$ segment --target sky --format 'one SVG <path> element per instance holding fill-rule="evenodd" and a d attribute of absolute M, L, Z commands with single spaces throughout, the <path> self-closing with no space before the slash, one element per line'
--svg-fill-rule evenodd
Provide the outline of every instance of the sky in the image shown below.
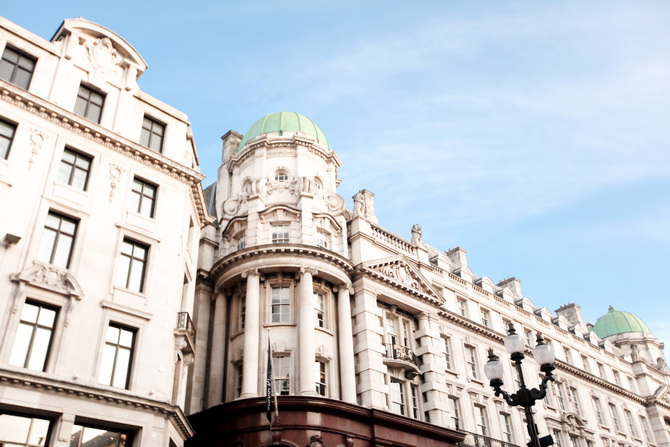
<path fill-rule="evenodd" d="M 339 192 L 353 209 L 352 195 L 364 188 L 375 193 L 375 209 L 381 226 L 409 240 L 412 224 L 422 225 L 424 242 L 443 251 L 459 245 L 467 250 L 469 266 L 477 276 L 487 276 L 496 282 L 511 276 L 519 278 L 524 296 L 552 311 L 567 303 L 579 303 L 585 321 L 593 323 L 612 306 L 641 317 L 657 337 L 670 347 L 670 181 L 670 1 L 449 1 L 402 2 L 369 0 L 218 1 L 108 2 L 39 0 L 4 4 L 0 14 L 45 39 L 50 39 L 64 18 L 84 17 L 119 34 L 142 55 L 150 67 L 139 80 L 142 90 L 190 115 L 206 185 L 214 183 L 221 156 L 221 136 L 231 129 L 244 133 L 256 120 L 274 111 L 293 111 L 311 118 L 323 131 L 342 162 Z"/>

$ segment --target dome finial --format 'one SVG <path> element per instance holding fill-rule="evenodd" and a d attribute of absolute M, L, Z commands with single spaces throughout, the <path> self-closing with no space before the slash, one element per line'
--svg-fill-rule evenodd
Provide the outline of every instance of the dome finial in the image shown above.
<path fill-rule="evenodd" d="M 610 305 L 608 308 L 608 312 L 614 312 L 615 310 L 614 306 Z"/>

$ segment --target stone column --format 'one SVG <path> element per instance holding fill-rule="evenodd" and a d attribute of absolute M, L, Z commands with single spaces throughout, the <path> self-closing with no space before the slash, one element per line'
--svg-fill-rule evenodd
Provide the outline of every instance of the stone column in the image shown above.
<path fill-rule="evenodd" d="M 214 315 L 213 317 L 212 342 L 209 370 L 209 382 L 207 398 L 207 408 L 217 405 L 222 402 L 223 398 L 224 350 L 225 352 L 225 320 L 226 322 L 225 295 L 221 292 L 217 292 L 215 299 Z"/>
<path fill-rule="evenodd" d="M 338 294 L 337 304 L 338 314 L 338 326 L 339 330 L 338 334 L 339 350 L 340 379 L 342 392 L 341 399 L 346 402 L 357 404 L 356 392 L 353 336 L 350 297 L 350 293 L 353 293 L 348 286 L 343 285 L 336 290 Z"/>
<path fill-rule="evenodd" d="M 423 390 L 426 397 L 424 405 L 424 410 L 429 416 L 431 423 L 446 426 L 450 423 L 448 400 L 448 395 L 446 384 L 443 350 L 443 341 L 440 336 L 438 318 L 431 314 L 424 312 L 418 314 L 419 328 L 414 335 L 420 341 L 420 345 L 415 354 L 422 356 Z"/>
<path fill-rule="evenodd" d="M 303 267 L 300 271 L 300 280 L 298 306 L 299 320 L 298 324 L 299 332 L 299 395 L 316 395 L 315 358 L 315 330 L 316 314 L 314 306 L 313 276 L 317 271 L 314 269 Z"/>
<path fill-rule="evenodd" d="M 245 320 L 244 336 L 243 359 L 243 375 L 242 388 L 240 398 L 258 397 L 259 342 L 260 314 L 260 276 L 258 270 L 249 270 L 242 275 L 247 278 Z"/>

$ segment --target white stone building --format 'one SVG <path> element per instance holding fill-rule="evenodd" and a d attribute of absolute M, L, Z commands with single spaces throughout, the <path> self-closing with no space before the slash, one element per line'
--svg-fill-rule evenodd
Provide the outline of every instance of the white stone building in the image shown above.
<path fill-rule="evenodd" d="M 582 319 L 579 306 L 571 303 L 552 313 L 523 295 L 518 279 L 510 278 L 497 283 L 468 269 L 465 249 L 438 250 L 423 242 L 420 226 L 413 227 L 408 240 L 380 227 L 374 209 L 374 195 L 365 189 L 356 194 L 351 212 L 337 193 L 339 161 L 320 129 L 306 117 L 282 111 L 262 118 L 243 136 L 232 131 L 224 136 L 223 155 L 217 183 L 205 191 L 217 223 L 207 228 L 202 238 L 195 315 L 198 336 L 188 411 L 197 433 L 192 446 L 297 445 L 413 445 L 404 438 L 379 440 L 373 435 L 337 427 L 338 421 L 313 410 L 302 420 L 293 409 L 302 403 L 323 401 L 324 408 L 339 401 L 405 416 L 395 422 L 409 432 L 424 423 L 466 431 L 466 445 L 526 445 L 524 413 L 495 395 L 483 373 L 489 347 L 503 359 L 510 359 L 502 344 L 509 322 L 527 339 L 527 355 L 523 367 L 529 386 L 538 386 L 540 369 L 529 354 L 540 332 L 556 351 L 556 382 L 550 383 L 548 397 L 536 404 L 536 421 L 541 435 L 551 434 L 558 445 L 576 447 L 670 446 L 670 376 L 664 362 L 661 344 L 632 315 L 612 311 L 599 320 L 594 332 Z M 268 333 L 271 341 L 275 385 L 279 405 L 292 410 L 272 427 L 262 418 L 235 418 L 242 408 L 257 406 L 265 392 Z M 515 392 L 519 383 L 507 361 L 505 390 Z M 211 426 L 216 421 L 226 420 L 225 429 Z M 323 422 L 309 425 L 310 418 Z"/>
<path fill-rule="evenodd" d="M 180 446 L 194 433 L 184 414 L 187 370 L 193 359 L 194 335 L 189 314 L 194 293 L 199 229 L 210 222 L 200 183 L 197 154 L 187 116 L 141 91 L 136 81 L 148 67 L 142 58 L 125 40 L 108 29 L 80 18 L 65 20 L 49 42 L 0 17 L 0 352 L 0 446 Z"/>

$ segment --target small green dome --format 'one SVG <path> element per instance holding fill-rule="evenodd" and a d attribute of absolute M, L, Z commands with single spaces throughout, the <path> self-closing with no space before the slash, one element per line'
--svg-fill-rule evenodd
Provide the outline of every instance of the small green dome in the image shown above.
<path fill-rule="evenodd" d="M 616 311 L 613 306 L 610 306 L 608 312 L 597 320 L 591 331 L 601 338 L 605 338 L 609 336 L 625 333 L 636 332 L 642 332 L 651 334 L 650 329 L 641 319 L 634 315 L 627 312 L 620 311 Z"/>
<path fill-rule="evenodd" d="M 281 136 L 284 131 L 295 132 L 302 132 L 307 135 L 316 139 L 317 142 L 329 148 L 325 135 L 317 125 L 308 118 L 299 114 L 291 112 L 276 112 L 267 115 L 254 123 L 249 129 L 239 144 L 238 151 L 242 149 L 246 143 L 259 135 L 272 132 L 278 132 Z"/>

